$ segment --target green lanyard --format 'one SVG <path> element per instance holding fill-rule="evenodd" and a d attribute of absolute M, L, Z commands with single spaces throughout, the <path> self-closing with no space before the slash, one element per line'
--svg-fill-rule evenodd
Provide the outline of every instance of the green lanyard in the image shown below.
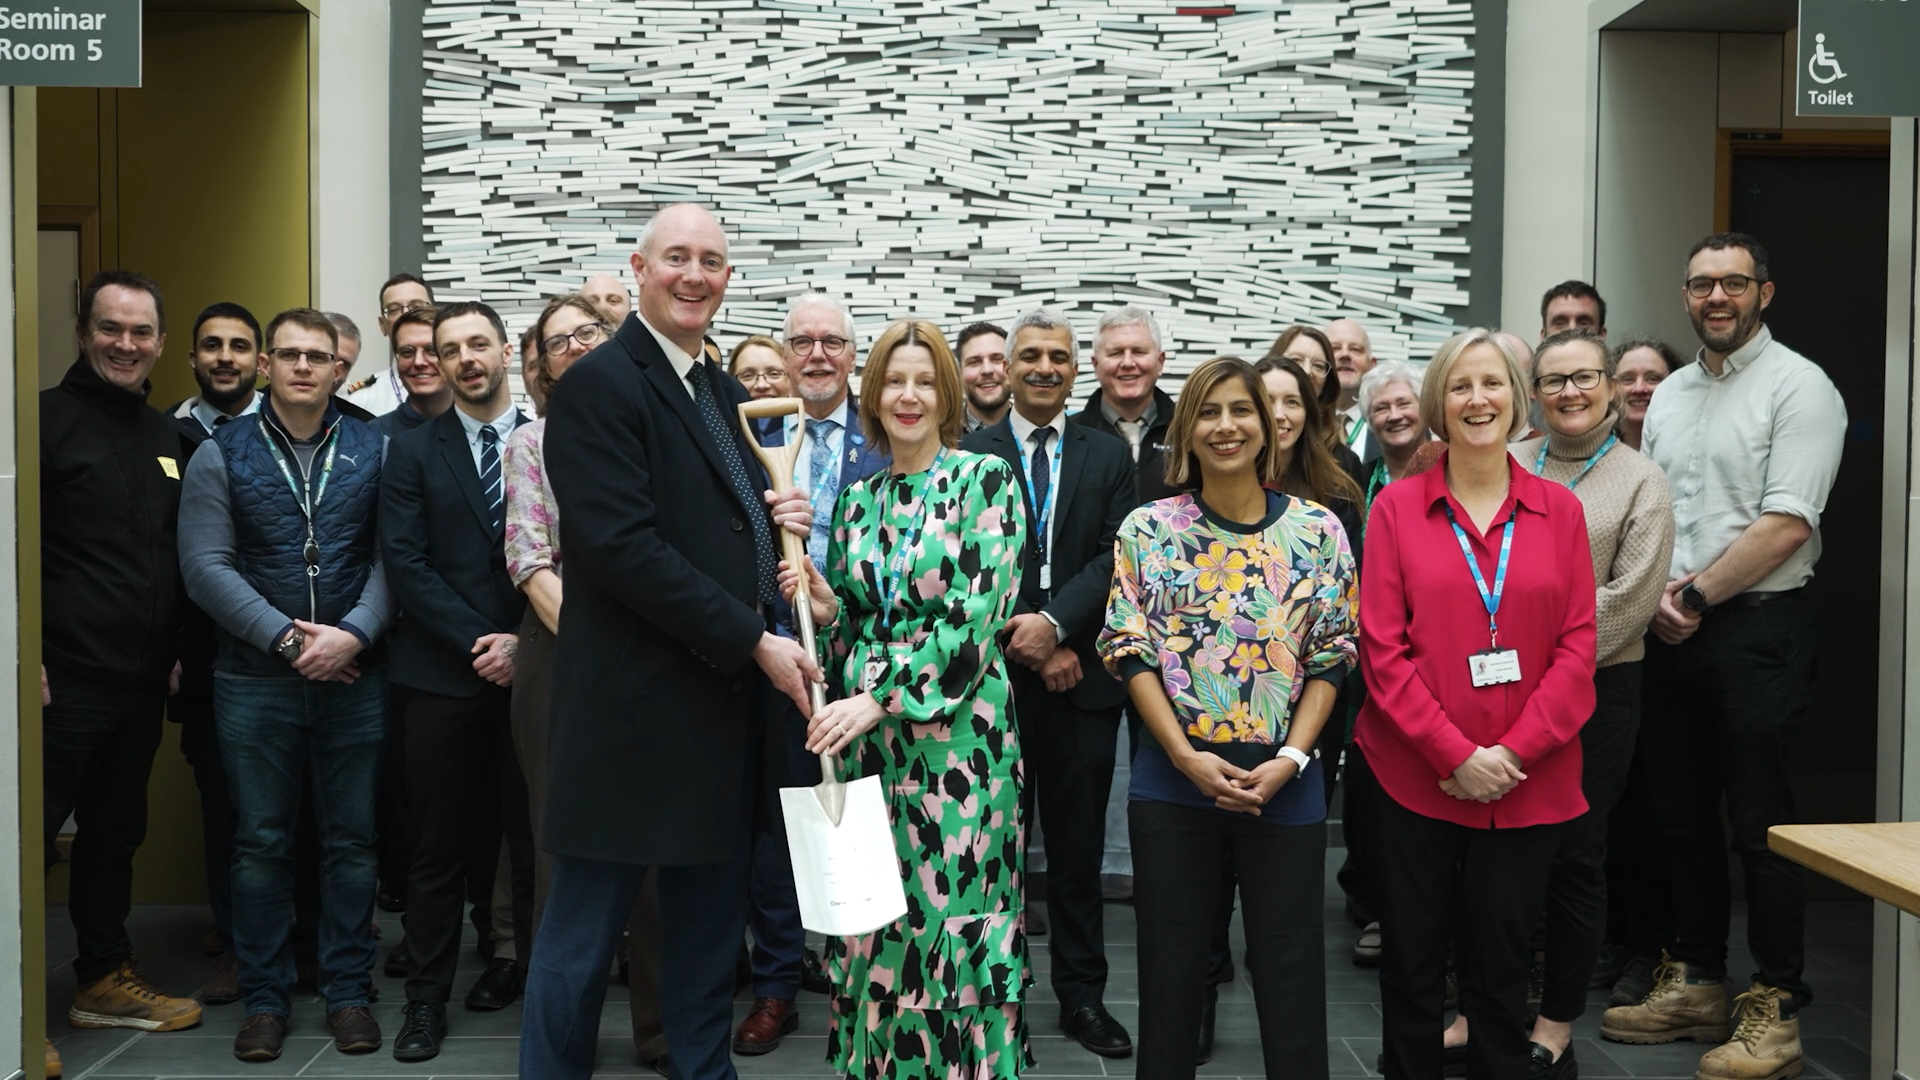
<path fill-rule="evenodd" d="M 317 619 L 317 577 L 319 570 L 319 554 L 313 516 L 323 498 L 335 461 L 338 445 L 338 424 L 328 430 L 323 443 L 327 449 L 319 482 L 310 497 L 294 477 L 289 463 L 273 437 L 271 428 L 262 417 L 259 422 L 262 437 L 294 495 L 307 523 L 307 538 L 303 550 L 306 572 L 309 579 L 310 619 Z M 308 468 L 302 468 L 303 477 L 308 476 Z"/>

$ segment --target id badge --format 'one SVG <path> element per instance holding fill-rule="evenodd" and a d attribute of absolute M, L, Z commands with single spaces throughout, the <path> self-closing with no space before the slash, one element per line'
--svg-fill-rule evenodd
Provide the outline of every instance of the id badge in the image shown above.
<path fill-rule="evenodd" d="M 873 658 L 866 661 L 863 667 L 861 682 L 861 692 L 872 693 L 886 673 L 887 667 L 885 660 L 877 658 Z"/>
<path fill-rule="evenodd" d="M 914 646 L 908 642 L 889 642 L 884 645 L 885 654 L 871 657 L 862 665 L 861 692 L 872 693 L 886 676 L 890 669 L 896 666 L 906 666 L 911 658 Z"/>
<path fill-rule="evenodd" d="M 1050 591 L 1052 587 L 1052 580 L 1051 563 L 1041 565 L 1039 576 L 1040 588 L 1044 591 Z"/>
<path fill-rule="evenodd" d="M 1517 682 L 1522 678 L 1517 650 L 1488 649 L 1471 655 L 1469 660 L 1472 685 L 1477 688 Z"/>

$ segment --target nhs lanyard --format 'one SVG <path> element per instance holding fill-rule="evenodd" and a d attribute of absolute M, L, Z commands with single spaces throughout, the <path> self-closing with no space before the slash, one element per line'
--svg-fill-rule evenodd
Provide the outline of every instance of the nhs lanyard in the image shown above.
<path fill-rule="evenodd" d="M 1510 512 L 1504 528 L 1494 583 L 1490 591 L 1475 557 L 1465 530 L 1459 525 L 1451 505 L 1447 503 L 1445 510 L 1489 617 L 1490 646 L 1498 649 L 1497 623 L 1496 619 L 1501 600 L 1508 568 L 1517 508 Z"/>
<path fill-rule="evenodd" d="M 322 499 L 335 462 L 339 440 L 337 423 L 326 435 L 327 452 L 322 468 L 319 483 L 310 495 L 304 492 L 300 483 L 295 481 L 289 463 L 274 438 L 266 421 L 263 417 L 258 421 L 262 436 L 282 474 L 288 483 L 301 509 L 307 525 L 307 538 L 302 552 L 309 582 L 310 618 L 318 619 L 317 602 L 317 577 L 319 570 L 319 552 L 313 516 Z M 310 466 L 302 468 L 303 477 L 310 475 Z"/>
<path fill-rule="evenodd" d="M 1030 440 L 1016 440 L 1022 463 L 1023 478 L 1026 482 L 1026 499 L 1034 514 L 1034 540 L 1040 563 L 1044 566 L 1048 561 L 1049 523 L 1055 508 L 1060 487 L 1060 468 L 1062 460 L 1064 435 L 1051 427 L 1035 429 L 1053 432 L 1052 446 L 1049 452 L 1049 488 L 1045 506 L 1033 507 L 1031 490 L 1032 478 Z"/>
<path fill-rule="evenodd" d="M 892 622 L 901 586 L 911 568 L 913 554 L 928 515 L 924 497 L 936 478 L 946 450 L 943 446 L 934 459 L 920 483 L 914 497 L 916 516 L 911 532 L 903 534 L 893 553 L 883 561 L 881 571 L 882 607 L 880 613 L 880 624 L 883 632 L 889 629 Z M 880 520 L 882 526 L 891 519 L 891 511 L 885 504 L 894 483 L 890 478 L 882 490 L 882 508 Z"/>
<path fill-rule="evenodd" d="M 1578 473 L 1564 485 L 1571 489 L 1575 487 L 1619 441 L 1616 434 L 1609 434 L 1608 438 L 1594 454 L 1588 458 Z M 1537 475 L 1544 475 L 1544 470 L 1548 457 L 1549 438 L 1542 441 L 1534 470 Z"/>

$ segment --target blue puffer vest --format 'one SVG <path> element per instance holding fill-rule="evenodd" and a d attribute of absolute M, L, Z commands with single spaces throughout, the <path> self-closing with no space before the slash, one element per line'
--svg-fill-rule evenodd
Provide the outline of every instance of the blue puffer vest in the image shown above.
<path fill-rule="evenodd" d="M 224 454 L 234 526 L 236 569 L 258 593 L 288 617 L 336 626 L 352 609 L 368 579 L 378 551 L 377 506 L 384 442 L 380 432 L 329 407 L 324 423 L 325 432 L 305 483 L 321 497 L 313 518 L 319 556 L 311 594 L 305 554 L 308 528 L 300 503 L 265 439 L 274 438 L 296 483 L 303 483 L 299 457 L 269 404 L 263 403 L 258 416 L 222 426 L 213 436 Z M 285 677 L 292 673 L 287 662 L 221 630 L 215 670 L 233 675 Z M 334 462 L 330 477 L 320 486 L 330 452 Z M 364 670 L 376 657 L 363 653 L 360 665 Z"/>

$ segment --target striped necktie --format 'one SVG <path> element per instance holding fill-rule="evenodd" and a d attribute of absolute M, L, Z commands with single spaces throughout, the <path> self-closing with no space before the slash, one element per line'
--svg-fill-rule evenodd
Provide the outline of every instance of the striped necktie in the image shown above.
<path fill-rule="evenodd" d="M 481 427 L 480 481 L 484 499 L 488 506 L 490 528 L 495 532 L 502 531 L 504 519 L 504 494 L 501 461 L 498 449 L 498 432 L 491 423 Z"/>

